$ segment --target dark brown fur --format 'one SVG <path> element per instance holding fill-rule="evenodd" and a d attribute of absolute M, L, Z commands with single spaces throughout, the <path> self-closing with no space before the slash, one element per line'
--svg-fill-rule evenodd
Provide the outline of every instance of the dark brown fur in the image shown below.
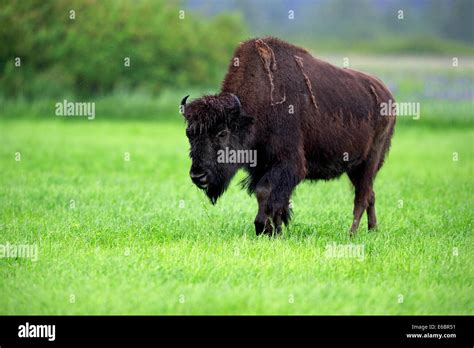
<path fill-rule="evenodd" d="M 367 210 L 369 229 L 376 227 L 374 180 L 388 150 L 395 123 L 395 116 L 380 116 L 380 103 L 395 99 L 379 79 L 358 71 L 340 68 L 315 58 L 305 50 L 272 37 L 243 42 L 235 51 L 219 95 L 199 98 L 186 106 L 185 116 L 188 121 L 188 129 L 206 128 L 210 131 L 221 123 L 229 124 L 233 122 L 234 128 L 229 128 L 240 141 L 234 147 L 257 150 L 258 162 L 257 167 L 243 166 L 249 175 L 245 182 L 250 193 L 256 193 L 259 209 L 255 222 L 257 233 L 265 232 L 270 234 L 281 231 L 281 222 L 288 223 L 290 217 L 289 200 L 295 186 L 303 180 L 330 180 L 346 172 L 355 188 L 354 217 L 351 232 L 355 234 L 363 212 Z M 213 201 L 225 190 L 229 181 L 238 168 L 228 168 L 221 183 L 225 184 Z M 232 94 L 239 98 L 241 105 L 238 114 L 232 116 L 233 102 Z M 192 162 L 200 162 L 202 156 L 196 152 Z M 218 176 L 219 169 L 209 169 Z"/>

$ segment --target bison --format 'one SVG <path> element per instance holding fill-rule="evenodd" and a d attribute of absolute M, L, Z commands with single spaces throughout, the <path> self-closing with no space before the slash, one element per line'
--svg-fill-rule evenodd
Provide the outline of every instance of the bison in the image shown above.
<path fill-rule="evenodd" d="M 346 172 L 355 189 L 353 221 L 350 231 L 351 236 L 356 233 L 362 214 L 367 211 L 369 230 L 376 227 L 374 180 L 384 161 L 394 129 L 395 113 L 386 116 L 381 114 L 381 106 L 394 100 L 389 90 L 379 79 L 368 74 L 347 68 L 339 68 L 314 57 L 306 50 L 273 37 L 266 37 L 242 42 L 235 50 L 219 94 L 204 96 L 186 104 L 188 96 L 182 99 L 180 109 L 187 123 L 186 134 L 190 143 L 190 156 L 192 161 L 190 176 L 195 185 L 204 190 L 213 205 L 225 191 L 236 172 L 242 167 L 249 175 L 241 182 L 250 194 L 255 193 L 258 203 L 258 212 L 254 222 L 257 235 L 263 233 L 275 235 L 281 232 L 282 224 L 288 225 L 291 217 L 290 198 L 295 187 L 303 180 L 331 180 Z M 255 151 L 256 159 L 254 165 L 233 161 L 217 161 L 218 156 L 224 149 L 238 152 Z"/>

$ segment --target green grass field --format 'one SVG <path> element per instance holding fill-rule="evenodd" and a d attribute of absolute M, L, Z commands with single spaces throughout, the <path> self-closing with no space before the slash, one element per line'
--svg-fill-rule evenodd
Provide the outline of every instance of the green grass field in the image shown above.
<path fill-rule="evenodd" d="M 43 121 L 25 119 L 0 119 L 2 143 L 0 150 L 1 183 L 0 190 L 0 244 L 37 244 L 39 254 L 37 262 L 22 258 L 0 258 L 0 314 L 474 314 L 473 181 L 474 130 L 473 126 L 438 129 L 418 126 L 416 121 L 396 129 L 389 158 L 375 182 L 379 230 L 367 233 L 365 214 L 356 239 L 349 240 L 348 231 L 351 223 L 353 192 L 346 176 L 336 181 L 300 184 L 293 197 L 294 215 L 292 223 L 279 238 L 255 237 L 253 225 L 257 201 L 239 189 L 238 178 L 214 208 L 192 184 L 188 176 L 190 163 L 183 123 L 173 122 L 59 120 Z M 325 255 L 326 246 L 333 243 L 364 245 L 364 258 L 332 258 Z"/>

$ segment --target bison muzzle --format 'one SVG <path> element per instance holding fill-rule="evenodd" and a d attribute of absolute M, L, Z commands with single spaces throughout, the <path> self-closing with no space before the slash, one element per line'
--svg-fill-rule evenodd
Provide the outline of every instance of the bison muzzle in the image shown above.
<path fill-rule="evenodd" d="M 381 105 L 394 101 L 390 92 L 380 80 L 370 75 L 350 69 L 340 68 L 315 58 L 304 49 L 271 37 L 251 40 L 241 43 L 234 53 L 219 94 L 207 96 L 186 103 L 187 96 L 181 101 L 181 110 L 187 122 L 186 133 L 191 146 L 190 155 L 192 162 L 190 173 L 192 181 L 205 192 L 213 204 L 225 191 L 236 172 L 242 167 L 249 175 L 242 183 L 250 194 L 255 193 L 258 201 L 258 211 L 255 221 L 256 233 L 277 234 L 281 232 L 282 223 L 288 224 L 291 216 L 290 197 L 295 187 L 303 180 L 330 180 L 347 173 L 355 189 L 353 221 L 350 231 L 351 235 L 355 234 L 363 212 L 367 211 L 369 230 L 376 227 L 374 180 L 388 151 L 395 124 L 395 114 L 381 115 Z M 248 151 L 254 151 L 256 158 L 253 164 L 230 159 L 217 161 L 224 150 L 226 154 L 244 154 Z"/>

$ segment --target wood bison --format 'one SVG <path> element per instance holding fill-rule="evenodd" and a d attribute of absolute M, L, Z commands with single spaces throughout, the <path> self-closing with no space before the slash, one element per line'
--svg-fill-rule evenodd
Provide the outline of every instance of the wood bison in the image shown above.
<path fill-rule="evenodd" d="M 346 172 L 355 188 L 353 222 L 349 233 L 355 234 L 363 212 L 367 210 L 369 230 L 376 227 L 375 196 L 373 189 L 374 178 L 381 167 L 389 147 L 395 124 L 395 115 L 381 116 L 381 104 L 394 99 L 385 85 L 377 78 L 355 70 L 340 68 L 315 58 L 304 49 L 271 37 L 242 42 L 235 51 L 219 94 L 204 96 L 186 104 L 187 97 L 183 98 L 180 108 L 187 123 L 186 133 L 191 146 L 190 155 L 192 162 L 190 173 L 192 181 L 205 192 L 214 205 L 240 167 L 248 171 L 248 176 L 242 183 L 250 194 L 255 193 L 258 201 L 258 213 L 254 222 L 257 235 L 263 232 L 270 235 L 280 233 L 282 223 L 288 224 L 291 214 L 289 202 L 293 189 L 303 180 L 331 180 Z M 223 149 L 235 151 L 256 151 L 256 165 L 234 161 L 223 163 L 216 158 Z"/>

